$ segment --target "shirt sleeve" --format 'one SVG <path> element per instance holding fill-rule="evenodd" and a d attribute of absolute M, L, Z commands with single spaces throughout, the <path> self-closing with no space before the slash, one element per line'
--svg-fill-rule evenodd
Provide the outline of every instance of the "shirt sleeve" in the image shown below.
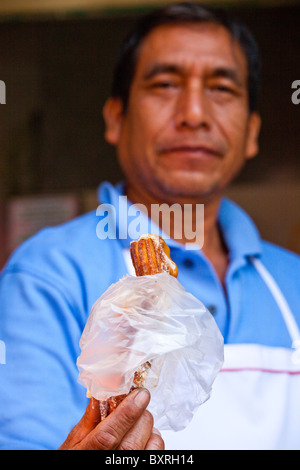
<path fill-rule="evenodd" d="M 5 270 L 0 281 L 0 340 L 5 349 L 5 363 L 0 361 L 0 449 L 57 449 L 65 439 L 72 428 L 80 419 L 87 404 L 86 391 L 78 382 L 78 370 L 75 362 L 79 354 L 79 341 L 83 326 L 80 311 L 62 286 L 29 270 L 14 267 Z"/>

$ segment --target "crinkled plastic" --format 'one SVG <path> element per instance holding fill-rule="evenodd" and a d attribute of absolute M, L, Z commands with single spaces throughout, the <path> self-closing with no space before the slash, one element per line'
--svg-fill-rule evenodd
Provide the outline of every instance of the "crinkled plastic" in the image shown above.
<path fill-rule="evenodd" d="M 79 372 L 79 380 L 97 400 L 101 400 L 128 392 L 133 382 L 133 376 L 138 367 L 150 360 L 151 365 L 143 384 L 151 393 L 151 400 L 148 409 L 153 414 L 155 426 L 162 430 L 181 430 L 187 426 L 199 406 L 210 397 L 213 382 L 223 363 L 223 338 L 212 316 L 201 302 L 185 290 L 176 278 L 166 273 L 138 277 L 127 275 L 111 286 L 94 304 L 80 340 L 81 353 L 77 361 Z"/>

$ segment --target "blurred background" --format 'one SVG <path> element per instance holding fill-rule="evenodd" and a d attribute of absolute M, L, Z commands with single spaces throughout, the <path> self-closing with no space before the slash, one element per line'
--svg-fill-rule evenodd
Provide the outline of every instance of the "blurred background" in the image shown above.
<path fill-rule="evenodd" d="M 161 6 L 171 2 L 150 0 L 0 0 L 0 78 L 5 84 L 5 97 L 1 96 L 0 113 L 0 266 L 20 243 L 43 226 L 58 224 L 97 207 L 97 187 L 101 181 L 108 180 L 114 183 L 122 179 L 113 148 L 105 143 L 103 136 L 102 106 L 109 93 L 113 67 L 121 41 L 137 17 L 156 6 Z M 225 7 L 241 18 L 252 30 L 260 46 L 263 62 L 263 78 L 260 106 L 263 121 L 259 156 L 251 160 L 228 191 L 228 196 L 246 209 L 256 222 L 263 237 L 300 254 L 300 105 L 292 103 L 292 83 L 300 78 L 300 6 L 298 1 L 278 0 L 231 1 L 207 1 L 201 3 Z"/>

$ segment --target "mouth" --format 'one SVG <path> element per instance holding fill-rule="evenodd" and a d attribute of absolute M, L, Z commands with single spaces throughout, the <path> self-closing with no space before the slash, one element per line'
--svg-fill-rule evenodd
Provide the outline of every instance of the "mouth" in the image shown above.
<path fill-rule="evenodd" d="M 192 145 L 183 143 L 185 144 L 181 144 L 169 145 L 161 148 L 158 154 L 161 164 L 167 168 L 171 167 L 172 170 L 189 171 L 201 171 L 205 169 L 211 168 L 211 165 L 215 166 L 221 160 L 223 153 L 215 147 L 204 145 Z"/>
<path fill-rule="evenodd" d="M 199 145 L 200 146 L 188 145 L 179 145 L 177 146 L 172 146 L 166 147 L 161 149 L 159 153 L 162 155 L 171 154 L 180 154 L 197 158 L 198 157 L 211 157 L 209 156 L 221 157 L 221 152 L 216 149 L 210 147 Z"/>

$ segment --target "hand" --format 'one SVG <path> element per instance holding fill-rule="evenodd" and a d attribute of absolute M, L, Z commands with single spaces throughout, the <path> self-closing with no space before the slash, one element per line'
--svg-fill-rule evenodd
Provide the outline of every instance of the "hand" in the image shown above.
<path fill-rule="evenodd" d="M 58 450 L 164 450 L 164 441 L 158 433 L 153 427 L 153 417 L 146 408 L 150 400 L 150 393 L 144 389 L 139 389 L 130 393 L 112 413 L 101 422 L 100 419 L 99 402 L 95 399 L 91 398 L 87 407 L 85 413 L 79 422 L 72 430 L 65 441 Z"/>

